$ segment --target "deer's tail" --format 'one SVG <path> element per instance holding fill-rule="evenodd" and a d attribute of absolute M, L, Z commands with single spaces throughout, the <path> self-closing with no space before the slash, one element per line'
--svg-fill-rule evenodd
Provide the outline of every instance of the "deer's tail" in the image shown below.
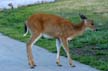
<path fill-rule="evenodd" d="M 26 36 L 28 33 L 28 29 L 26 23 L 28 22 L 25 22 L 24 27 L 24 35 L 22 36 Z"/>

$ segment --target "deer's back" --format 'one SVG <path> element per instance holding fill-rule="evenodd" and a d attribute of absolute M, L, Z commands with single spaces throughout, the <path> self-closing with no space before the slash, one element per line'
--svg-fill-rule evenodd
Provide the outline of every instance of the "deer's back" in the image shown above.
<path fill-rule="evenodd" d="M 53 36 L 59 36 L 65 34 L 66 34 L 71 30 L 72 32 L 71 28 L 72 30 L 72 24 L 68 21 L 61 17 L 53 15 L 45 14 L 34 14 L 36 15 L 32 15 L 28 20 L 28 23 L 26 23 L 30 26 L 29 27 L 33 32 L 37 31 Z"/>

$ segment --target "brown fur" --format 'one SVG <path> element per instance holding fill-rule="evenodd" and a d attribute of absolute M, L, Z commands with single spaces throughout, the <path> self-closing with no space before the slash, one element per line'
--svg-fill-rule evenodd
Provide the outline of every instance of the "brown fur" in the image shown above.
<path fill-rule="evenodd" d="M 90 21 L 87 21 L 86 24 L 83 20 L 80 24 L 74 24 L 59 16 L 47 14 L 35 14 L 33 15 L 28 19 L 26 24 L 28 28 L 31 32 L 32 34 L 31 38 L 27 44 L 27 50 L 29 62 L 30 66 L 33 67 L 35 66 L 34 60 L 33 59 L 31 47 L 33 47 L 30 45 L 32 45 L 37 37 L 41 34 L 46 34 L 53 37 L 53 38 L 60 39 L 63 45 L 69 59 L 69 64 L 72 65 L 72 60 L 69 53 L 69 50 L 67 42 L 68 42 L 68 38 L 74 38 L 79 35 L 83 33 L 87 27 L 94 29 L 94 26 L 90 24 L 94 23 Z M 57 62 L 57 64 L 60 64 L 60 61 L 58 57 Z"/>

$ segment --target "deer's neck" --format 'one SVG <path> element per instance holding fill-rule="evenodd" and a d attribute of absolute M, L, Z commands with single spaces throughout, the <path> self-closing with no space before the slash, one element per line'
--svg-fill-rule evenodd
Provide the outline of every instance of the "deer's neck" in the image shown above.
<path fill-rule="evenodd" d="M 83 34 L 86 28 L 83 22 L 79 23 L 81 24 L 74 24 L 74 31 L 75 31 L 77 35 L 79 35 Z"/>

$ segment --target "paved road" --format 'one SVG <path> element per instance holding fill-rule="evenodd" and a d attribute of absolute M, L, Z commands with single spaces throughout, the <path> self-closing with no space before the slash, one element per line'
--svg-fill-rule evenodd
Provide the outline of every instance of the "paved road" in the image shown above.
<path fill-rule="evenodd" d="M 82 64 L 78 62 L 74 61 L 74 64 L 77 66 L 75 67 L 74 68 L 69 66 L 67 60 L 67 58 L 61 56 L 61 62 L 63 66 L 61 67 L 57 67 L 55 61 L 56 63 L 56 54 L 50 53 L 46 50 L 37 46 L 33 46 L 33 53 L 35 60 L 37 64 L 37 67 L 34 69 L 30 69 L 28 65 L 27 60 L 26 50 L 25 43 L 21 42 L 18 41 L 10 38 L 6 36 L 3 36 L 1 33 L 0 36 L 0 71 L 100 71 L 98 70 L 97 70 L 89 66 Z"/>

